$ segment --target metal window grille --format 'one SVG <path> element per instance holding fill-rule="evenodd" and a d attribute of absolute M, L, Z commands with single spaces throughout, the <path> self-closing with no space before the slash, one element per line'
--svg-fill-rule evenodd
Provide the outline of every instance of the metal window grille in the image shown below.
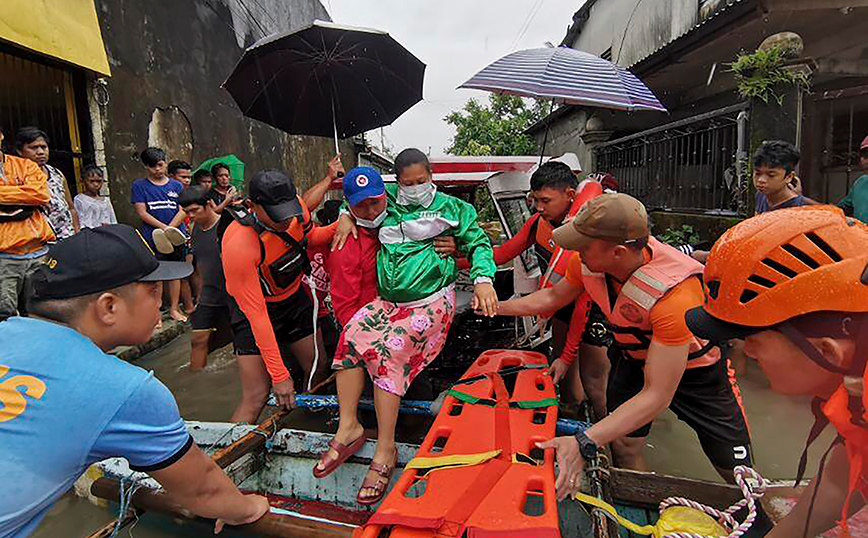
<path fill-rule="evenodd" d="M 602 144 L 594 150 L 596 171 L 610 173 L 618 179 L 620 190 L 641 200 L 649 210 L 667 210 L 712 213 L 726 215 L 746 215 L 748 211 L 747 144 L 747 103 L 743 103 L 641 132 Z"/>

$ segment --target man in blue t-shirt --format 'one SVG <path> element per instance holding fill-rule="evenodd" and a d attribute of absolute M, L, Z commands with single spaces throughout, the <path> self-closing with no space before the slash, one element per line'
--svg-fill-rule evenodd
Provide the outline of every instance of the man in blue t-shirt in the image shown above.
<path fill-rule="evenodd" d="M 184 187 L 180 182 L 167 176 L 166 154 L 162 149 L 150 147 L 141 152 L 140 158 L 147 172 L 146 177 L 134 181 L 131 187 L 131 201 L 141 221 L 140 229 L 144 238 L 157 254 L 157 259 L 169 261 L 184 261 L 186 254 L 184 247 L 186 239 L 186 229 L 183 222 L 186 215 L 178 204 L 178 197 Z M 179 305 L 181 282 L 178 280 L 168 281 L 170 304 L 169 314 L 175 320 L 184 322 L 188 319 L 180 310 Z"/>
<path fill-rule="evenodd" d="M 768 211 L 785 208 L 817 204 L 813 200 L 801 195 L 801 184 L 795 173 L 795 169 L 800 159 L 800 153 L 796 147 L 786 141 L 769 141 L 762 144 L 754 154 L 753 163 L 754 167 L 753 180 L 756 191 L 755 214 L 763 213 Z"/>
<path fill-rule="evenodd" d="M 138 345 L 149 339 L 159 318 L 159 281 L 187 277 L 193 269 L 187 263 L 157 261 L 137 230 L 125 225 L 109 225 L 83 231 L 51 247 L 46 262 L 31 275 L 29 318 L 13 317 L 0 324 L 0 503 L 0 538 L 25 538 L 33 532 L 50 507 L 93 462 L 112 457 L 125 457 L 133 470 L 146 472 L 159 482 L 175 502 L 199 516 L 218 519 L 217 525 L 254 523 L 269 510 L 265 497 L 241 494 L 228 477 L 191 440 L 171 392 L 151 373 L 106 353 L 119 345 Z"/>

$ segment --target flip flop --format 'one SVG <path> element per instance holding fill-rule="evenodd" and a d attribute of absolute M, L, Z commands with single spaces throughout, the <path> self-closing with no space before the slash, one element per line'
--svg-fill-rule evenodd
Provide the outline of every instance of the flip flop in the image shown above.
<path fill-rule="evenodd" d="M 323 478 L 329 475 L 350 457 L 360 450 L 367 440 L 364 433 L 359 437 L 348 445 L 345 445 L 334 440 L 329 443 L 329 447 L 336 451 L 338 454 L 337 458 L 330 458 L 328 450 L 321 456 L 319 462 L 326 463 L 322 469 L 318 468 L 318 464 L 313 467 L 313 475 L 317 478 Z"/>
<path fill-rule="evenodd" d="M 152 238 L 157 251 L 162 254 L 166 255 L 170 254 L 174 251 L 174 247 L 167 237 L 164 231 L 160 229 L 155 229 L 152 233 Z"/>
<path fill-rule="evenodd" d="M 186 235 L 177 228 L 169 226 L 164 231 L 165 236 L 168 240 L 173 246 L 180 246 L 184 245 L 187 241 Z"/>
<path fill-rule="evenodd" d="M 366 476 L 361 486 L 357 495 L 357 502 L 362 505 L 373 505 L 380 501 L 383 497 L 389 484 L 397 462 L 397 448 L 395 451 L 395 462 L 391 465 L 380 464 L 373 462 L 370 464 L 369 469 L 375 471 L 377 474 L 376 478 L 370 479 Z M 362 491 L 366 489 L 374 489 L 375 494 L 370 496 L 362 496 Z"/>

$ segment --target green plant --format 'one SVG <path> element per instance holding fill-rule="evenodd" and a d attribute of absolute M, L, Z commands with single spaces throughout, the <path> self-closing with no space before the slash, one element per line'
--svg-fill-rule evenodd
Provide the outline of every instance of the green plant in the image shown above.
<path fill-rule="evenodd" d="M 780 47 L 772 47 L 768 49 L 759 49 L 752 53 L 741 53 L 734 62 L 730 64 L 730 71 L 734 73 L 739 95 L 744 98 L 759 99 L 767 104 L 772 97 L 781 106 L 785 96 L 774 91 L 782 86 L 797 86 L 801 88 L 807 88 L 809 84 L 808 76 L 804 73 L 787 67 L 785 53 Z"/>
<path fill-rule="evenodd" d="M 700 242 L 701 238 L 694 228 L 690 225 L 683 225 L 679 228 L 668 228 L 660 235 L 655 236 L 657 239 L 672 246 L 678 246 L 687 244 L 694 245 Z"/>

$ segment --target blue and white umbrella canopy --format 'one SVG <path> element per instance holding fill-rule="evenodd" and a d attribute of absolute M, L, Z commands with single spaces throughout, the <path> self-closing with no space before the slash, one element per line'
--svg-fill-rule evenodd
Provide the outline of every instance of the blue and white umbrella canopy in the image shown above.
<path fill-rule="evenodd" d="M 459 87 L 544 99 L 567 104 L 633 111 L 642 110 L 667 112 L 665 108 L 647 86 L 629 71 L 609 61 L 585 52 L 565 47 L 546 47 L 520 51 L 506 55 L 485 68 Z"/>

